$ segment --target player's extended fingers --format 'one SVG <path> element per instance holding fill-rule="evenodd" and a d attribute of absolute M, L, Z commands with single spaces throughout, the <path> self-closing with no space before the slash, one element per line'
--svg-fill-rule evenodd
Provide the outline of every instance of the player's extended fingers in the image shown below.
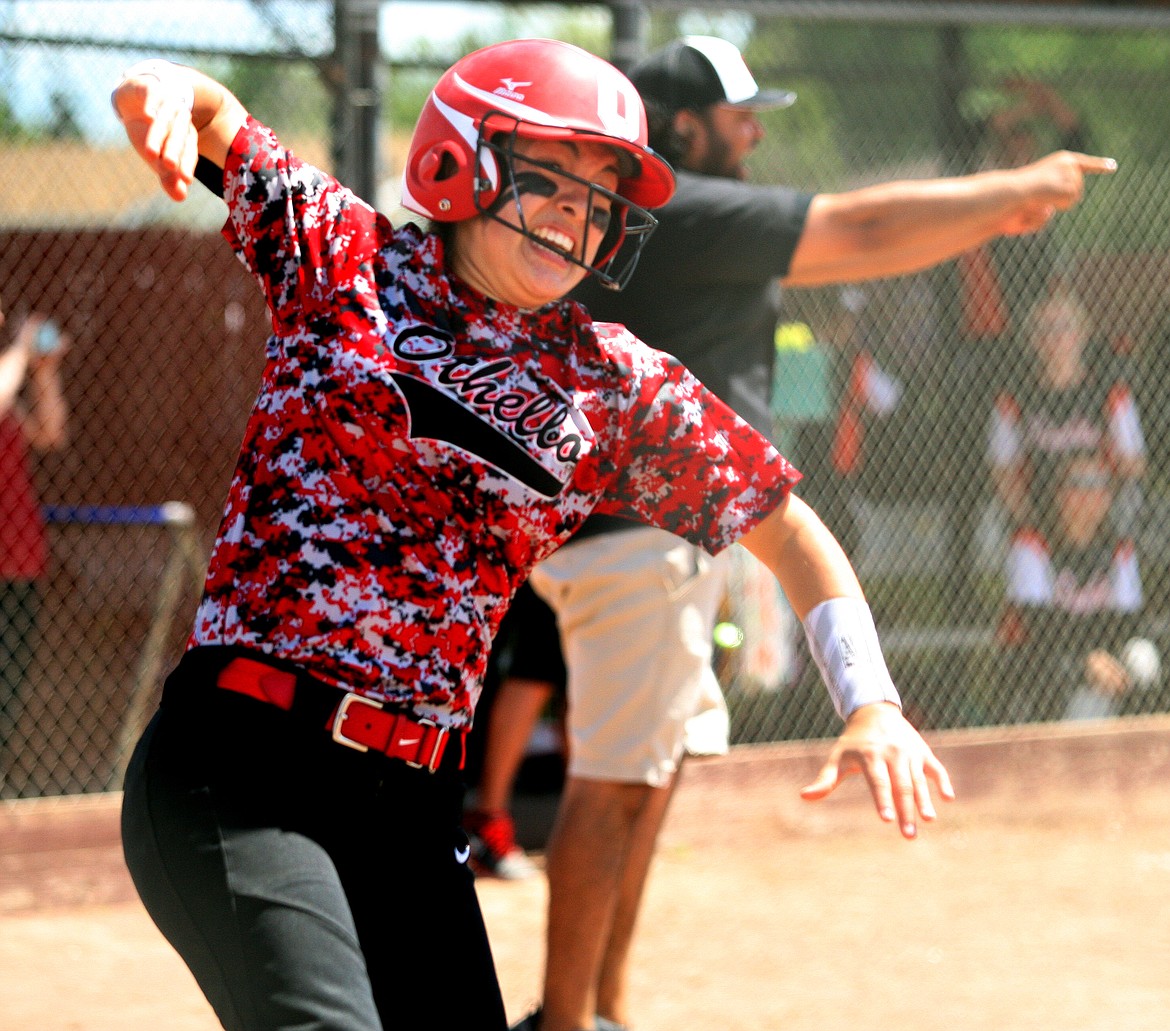
<path fill-rule="evenodd" d="M 842 778 L 839 766 L 836 760 L 832 758 L 821 767 L 815 780 L 801 789 L 800 794 L 802 798 L 808 801 L 816 801 L 827 797 L 838 785 Z"/>
<path fill-rule="evenodd" d="M 140 153 L 150 163 L 158 163 L 157 168 L 171 170 L 177 168 L 185 148 L 191 125 L 190 107 L 184 103 L 185 98 L 179 95 L 168 84 L 157 82 L 153 76 L 143 76 L 122 85 L 115 93 L 115 109 L 126 125 L 127 130 Z"/>
<path fill-rule="evenodd" d="M 174 171 L 161 171 L 159 175 L 160 184 L 167 195 L 177 202 L 185 200 L 189 192 L 189 182 Z"/>
<path fill-rule="evenodd" d="M 862 750 L 848 748 L 842 751 L 835 750 L 828 761 L 824 764 L 813 782 L 800 790 L 801 797 L 808 801 L 817 801 L 826 797 L 849 776 L 859 772 L 863 774 L 869 786 L 879 818 L 886 822 L 893 822 L 898 813 L 895 803 L 886 761 L 875 754 Z M 912 788 L 909 795 L 911 811 L 913 807 L 913 793 Z"/>
<path fill-rule="evenodd" d="M 937 788 L 941 797 L 946 801 L 954 801 L 956 794 L 949 773 L 945 767 L 929 749 L 923 763 L 924 772 L 929 779 Z"/>
<path fill-rule="evenodd" d="M 191 152 L 193 144 L 197 149 L 198 137 L 192 124 L 190 111 L 185 108 L 173 97 L 167 96 L 159 104 L 156 112 L 155 123 L 164 127 L 164 133 L 158 155 L 160 167 L 169 171 L 177 171 L 185 175 L 185 160 Z M 194 168 L 194 161 L 190 161 L 191 170 Z"/>
<path fill-rule="evenodd" d="M 934 755 L 928 746 L 923 754 L 911 759 L 909 765 L 909 773 L 913 787 L 913 806 L 924 821 L 931 822 L 937 818 L 937 813 L 934 803 L 932 784 L 944 801 L 952 801 L 956 795 L 946 768 Z M 908 813 L 913 819 L 913 812 L 908 808 L 900 808 L 899 812 L 903 819 L 903 833 L 906 833 L 905 819 Z M 898 790 L 895 786 L 895 798 Z"/>
<path fill-rule="evenodd" d="M 866 767 L 865 773 L 880 818 L 887 822 L 892 822 L 896 816 L 900 831 L 905 838 L 912 839 L 917 836 L 917 821 L 920 799 L 919 794 L 920 784 L 924 784 L 919 766 L 917 777 L 911 761 L 900 759 L 890 763 L 880 761 Z"/>
<path fill-rule="evenodd" d="M 198 156 L 198 135 L 191 122 L 189 112 L 173 103 L 162 103 L 145 126 L 139 149 L 140 154 L 158 177 L 165 192 L 175 200 L 184 200 L 194 176 L 194 171 Z"/>
<path fill-rule="evenodd" d="M 189 185 L 193 181 L 195 168 L 198 158 L 198 134 L 191 123 L 188 117 L 176 125 L 175 137 L 176 141 L 176 149 L 175 172 L 185 185 Z"/>
<path fill-rule="evenodd" d="M 912 761 L 910 765 L 910 774 L 912 785 L 912 799 L 911 803 L 919 816 L 929 823 L 937 818 L 937 814 L 933 800 L 929 775 L 926 771 L 924 761 Z"/>
<path fill-rule="evenodd" d="M 170 121 L 155 111 L 144 116 L 141 123 L 144 127 L 141 138 L 141 152 L 146 159 L 153 163 L 159 162 L 165 150 L 170 130 Z"/>
<path fill-rule="evenodd" d="M 141 146 L 144 156 L 157 161 L 163 159 L 169 145 L 173 146 L 170 139 L 173 133 L 179 106 L 149 76 L 143 80 L 147 84 L 145 97 L 141 101 L 142 113 L 137 119 L 144 125 Z"/>
<path fill-rule="evenodd" d="M 177 111 L 167 110 L 162 114 L 169 122 L 162 144 L 158 159 L 160 167 L 168 171 L 175 171 L 180 170 L 183 152 L 186 147 L 190 128 L 189 120 L 185 126 Z"/>

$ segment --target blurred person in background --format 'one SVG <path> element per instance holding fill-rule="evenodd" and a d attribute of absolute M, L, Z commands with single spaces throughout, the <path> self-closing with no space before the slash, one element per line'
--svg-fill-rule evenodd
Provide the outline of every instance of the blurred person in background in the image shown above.
<path fill-rule="evenodd" d="M 851 285 L 840 288 L 832 312 L 817 331 L 817 339 L 828 347 L 830 392 L 834 405 L 830 418 L 805 424 L 797 434 L 796 453 L 803 455 L 806 465 L 819 473 L 806 491 L 810 504 L 825 514 L 825 519 L 853 555 L 860 551 L 862 528 L 860 524 L 861 476 L 871 445 L 868 432 L 874 421 L 890 417 L 900 405 L 905 389 L 903 382 L 879 365 L 872 341 L 875 333 L 868 292 L 862 287 Z"/>
<path fill-rule="evenodd" d="M 575 294 L 599 321 L 626 324 L 653 346 L 674 355 L 738 414 L 768 436 L 773 430 L 770 392 L 782 287 L 846 283 L 919 271 L 1003 235 L 1032 233 L 1081 199 L 1086 175 L 1112 172 L 1112 160 L 1067 152 L 1054 153 L 1021 168 L 953 178 L 893 182 L 835 194 L 748 183 L 747 159 L 763 138 L 760 110 L 790 106 L 796 96 L 787 90 L 761 90 L 734 44 L 712 36 L 689 36 L 666 45 L 630 70 L 649 112 L 651 145 L 677 167 L 678 187 L 627 288 L 618 294 L 585 283 Z M 670 534 L 607 515 L 589 519 L 564 548 L 534 569 L 530 583 L 557 613 L 568 670 L 569 770 L 546 856 L 549 892 L 543 1003 L 523 1026 L 548 1031 L 628 1024 L 628 972 L 635 925 L 657 839 L 685 751 L 711 755 L 728 750 L 728 714 L 712 666 L 712 635 L 725 582 L 726 558 L 715 558 Z"/>
<path fill-rule="evenodd" d="M 963 333 L 968 342 L 1017 341 L 1030 311 L 1050 289 L 1052 277 L 1067 267 L 1058 242 L 1049 226 L 1027 235 L 994 238 L 959 255 L 957 263 Z M 1039 160 L 1050 148 L 1082 154 L 1089 146 L 1080 116 L 1050 84 L 1017 75 L 1001 83 L 1001 104 L 994 112 L 968 130 L 976 153 L 971 162 L 978 168 L 1022 168 Z"/>
<path fill-rule="evenodd" d="M 990 426 L 989 459 L 995 490 L 1010 520 L 1011 536 L 1005 572 L 1006 592 L 998 639 L 1007 660 L 1001 696 L 993 702 L 996 722 L 1024 722 L 1062 717 L 1098 717 L 1121 712 L 1129 688 L 1153 686 L 1137 667 L 1127 671 L 1123 651 L 1141 629 L 1143 593 L 1135 540 L 1112 512 L 1128 485 L 1140 483 L 1146 469 L 1146 446 L 1132 389 L 1100 346 L 1095 348 L 1089 314 L 1079 297 L 1062 284 L 1034 307 L 1025 324 L 1028 351 L 1023 374 L 998 396 Z"/>
<path fill-rule="evenodd" d="M 8 346 L 0 354 L 0 794 L 4 794 L 15 758 L 10 741 L 18 719 L 24 682 L 35 652 L 41 581 L 47 571 L 49 552 L 33 466 L 35 455 L 59 449 L 66 443 L 68 414 L 61 376 L 61 364 L 69 342 L 50 318 L 32 313 L 20 320 Z"/>
<path fill-rule="evenodd" d="M 1027 345 L 1024 332 L 1025 319 L 1069 266 L 1062 243 L 1051 225 L 1030 234 L 994 238 L 957 256 L 945 293 L 960 345 L 948 350 L 941 387 L 949 401 L 940 412 L 939 445 L 928 459 L 932 481 L 945 488 L 940 495 L 951 529 L 951 564 L 949 585 L 951 594 L 975 601 L 985 596 L 979 585 L 977 545 L 981 520 L 991 500 L 983 477 L 954 477 L 952 464 L 976 461 L 981 452 L 984 415 L 994 400 L 995 372 Z M 1019 74 L 1002 80 L 993 92 L 991 113 L 967 122 L 963 164 L 975 169 L 1028 167 L 1050 149 L 1084 153 L 1090 144 L 1080 115 L 1051 84 Z"/>
<path fill-rule="evenodd" d="M 1018 75 L 1005 78 L 1000 86 L 1005 102 L 987 118 L 986 128 L 993 151 L 992 164 L 1002 167 L 1019 167 L 1037 159 L 1053 144 L 1059 149 L 1081 152 L 1086 151 L 1088 140 L 1080 115 L 1061 95 L 1054 85 L 1032 77 Z"/>

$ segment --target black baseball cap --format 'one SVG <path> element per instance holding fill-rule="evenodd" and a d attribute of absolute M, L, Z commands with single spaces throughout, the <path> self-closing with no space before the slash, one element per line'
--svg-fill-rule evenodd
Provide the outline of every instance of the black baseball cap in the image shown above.
<path fill-rule="evenodd" d="M 646 101 L 673 111 L 684 109 L 698 110 L 714 104 L 722 104 L 754 110 L 789 107 L 796 99 L 795 92 L 784 90 L 760 90 L 737 47 L 725 39 L 708 36 L 688 36 L 676 40 L 642 60 L 631 71 L 629 77 Z"/>

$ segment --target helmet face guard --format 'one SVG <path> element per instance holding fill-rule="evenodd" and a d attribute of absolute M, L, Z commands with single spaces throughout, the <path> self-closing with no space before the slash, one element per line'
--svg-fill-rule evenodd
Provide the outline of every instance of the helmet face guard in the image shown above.
<path fill-rule="evenodd" d="M 658 222 L 652 214 L 613 191 L 554 166 L 516 153 L 516 139 L 524 139 L 521 121 L 493 111 L 480 123 L 476 153 L 476 167 L 482 169 L 494 164 L 499 171 L 499 182 L 477 176 L 473 196 L 476 211 L 510 228 L 536 243 L 549 249 L 597 278 L 608 289 L 619 290 L 626 285 L 636 266 L 642 249 Z M 587 188 L 586 230 L 576 253 L 562 252 L 528 229 L 521 198 L 528 192 L 551 197 L 558 191 L 557 179 L 568 180 Z M 587 252 L 590 233 L 600 230 L 604 233 L 591 262 Z M 516 165 L 518 157 L 530 171 L 518 172 Z M 511 210 L 514 220 L 502 216 L 504 210 Z M 599 135 L 596 142 L 606 144 L 606 138 Z M 509 124 L 509 128 L 500 127 L 501 119 Z"/>

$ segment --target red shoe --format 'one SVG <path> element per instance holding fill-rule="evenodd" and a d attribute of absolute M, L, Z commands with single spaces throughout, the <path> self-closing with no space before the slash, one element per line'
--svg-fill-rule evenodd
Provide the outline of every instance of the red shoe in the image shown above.
<path fill-rule="evenodd" d="M 469 840 L 471 849 L 471 864 L 477 873 L 509 880 L 525 879 L 537 873 L 537 868 L 522 849 L 516 844 L 514 826 L 511 815 L 505 810 L 488 811 L 470 810 L 465 813 L 463 824 Z"/>

